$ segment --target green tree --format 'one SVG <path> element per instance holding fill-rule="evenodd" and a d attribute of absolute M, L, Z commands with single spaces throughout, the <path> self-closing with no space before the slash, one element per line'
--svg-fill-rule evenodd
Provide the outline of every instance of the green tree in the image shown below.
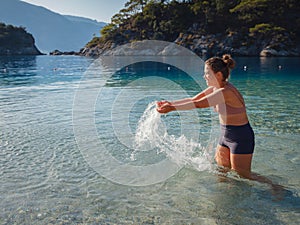
<path fill-rule="evenodd" d="M 266 15 L 265 15 L 268 10 L 268 7 L 272 4 L 273 4 L 274 0 L 241 0 L 241 2 L 236 6 L 232 9 L 229 11 L 232 13 L 236 13 L 239 19 L 243 21 L 243 22 L 252 26 L 263 21 Z"/>
<path fill-rule="evenodd" d="M 129 1 L 125 3 L 125 7 L 128 11 L 133 13 L 134 14 L 139 13 L 137 12 L 143 11 L 144 7 L 148 4 L 149 0 L 129 0 Z"/>
<path fill-rule="evenodd" d="M 276 35 L 276 32 L 282 36 L 291 34 L 296 38 L 300 39 L 300 7 L 299 0 L 128 0 L 122 9 L 112 17 L 111 23 L 104 27 L 101 32 L 102 36 L 98 41 L 110 40 L 114 41 L 124 39 L 125 41 L 145 39 L 157 39 L 169 41 L 174 41 L 180 33 L 194 32 L 200 34 L 236 33 L 246 38 L 250 34 L 251 38 L 266 38 L 262 35 Z M 94 43 L 98 40 L 94 39 Z"/>
<path fill-rule="evenodd" d="M 103 37 L 104 38 L 106 39 L 110 37 L 108 36 L 112 35 L 110 34 L 117 30 L 117 26 L 115 24 L 111 23 L 103 27 L 101 31 L 100 32 Z"/>

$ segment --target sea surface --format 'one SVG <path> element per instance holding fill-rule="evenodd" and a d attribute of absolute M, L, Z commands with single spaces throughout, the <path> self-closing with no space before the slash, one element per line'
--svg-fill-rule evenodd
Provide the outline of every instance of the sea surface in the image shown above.
<path fill-rule="evenodd" d="M 108 63 L 97 59 L 75 56 L 29 56 L 25 57 L 0 57 L 0 224 L 209 224 L 232 225 L 248 224 L 281 224 L 292 225 L 300 224 L 300 91 L 300 58 L 236 58 L 237 66 L 232 72 L 230 80 L 242 93 L 246 102 L 248 115 L 256 137 L 256 145 L 251 169 L 284 188 L 274 191 L 269 185 L 239 178 L 235 173 L 222 174 L 218 171 L 213 158 L 219 132 L 218 117 L 212 109 L 199 109 L 187 112 L 173 112 L 167 115 L 159 115 L 155 110 L 155 101 L 164 99 L 171 100 L 195 95 L 206 87 L 203 77 L 203 65 L 189 65 L 189 58 L 174 58 L 170 61 L 164 58 L 158 61 L 140 58 L 127 65 L 115 59 Z"/>

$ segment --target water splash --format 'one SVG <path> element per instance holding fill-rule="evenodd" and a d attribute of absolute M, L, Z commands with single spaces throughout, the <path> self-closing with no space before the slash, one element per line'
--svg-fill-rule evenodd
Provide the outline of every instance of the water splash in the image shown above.
<path fill-rule="evenodd" d="M 156 111 L 156 103 L 152 101 L 148 106 L 141 117 L 138 123 L 134 142 L 135 150 L 131 155 L 131 159 L 135 161 L 135 154 L 141 151 L 147 151 L 152 150 L 156 148 L 157 154 L 163 154 L 169 159 L 181 166 L 185 166 L 192 167 L 200 171 L 206 170 L 210 169 L 212 165 L 211 158 L 212 153 L 211 148 L 201 146 L 201 144 L 189 139 L 183 134 L 178 137 L 168 134 L 166 125 L 162 119 L 162 115 Z"/>

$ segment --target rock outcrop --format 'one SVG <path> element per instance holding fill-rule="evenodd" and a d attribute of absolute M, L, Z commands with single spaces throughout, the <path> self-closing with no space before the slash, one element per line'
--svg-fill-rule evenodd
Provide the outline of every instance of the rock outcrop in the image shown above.
<path fill-rule="evenodd" d="M 271 39 L 263 39 L 252 37 L 247 37 L 234 33 L 228 35 L 216 34 L 205 35 L 191 34 L 187 34 L 181 33 L 173 43 L 184 47 L 190 50 L 200 56 L 207 57 L 215 55 L 230 54 L 234 56 L 258 56 L 262 57 L 279 56 L 300 56 L 300 46 L 295 46 L 289 39 L 287 35 L 285 42 L 277 42 Z M 120 48 L 123 44 L 116 43 L 109 41 L 103 44 L 90 47 L 83 47 L 78 54 L 83 56 L 96 57 L 102 55 L 115 54 L 118 50 L 120 54 Z M 143 50 L 145 54 L 149 54 L 149 51 L 146 51 L 147 46 L 144 46 Z"/>
<path fill-rule="evenodd" d="M 4 23 L 0 23 L 0 55 L 40 55 L 42 54 L 37 48 L 35 45 L 35 41 L 32 35 L 25 31 L 25 29 L 21 27 L 15 27 L 11 25 L 5 25 Z"/>
<path fill-rule="evenodd" d="M 137 41 L 122 45 L 109 49 L 106 50 L 101 53 L 102 56 L 186 56 L 195 55 L 195 54 L 185 48 L 174 43 L 162 41 L 152 40 L 145 40 L 141 41 Z"/>
<path fill-rule="evenodd" d="M 201 36 L 199 35 L 184 34 L 182 32 L 174 42 L 185 47 L 191 50 L 197 54 L 201 56 L 206 56 L 226 54 L 227 53 L 238 56 L 259 56 L 263 57 L 278 56 L 300 56 L 300 46 L 295 46 L 290 40 L 288 36 L 285 37 L 286 41 L 284 42 L 275 42 L 272 38 L 268 39 L 263 39 L 251 37 L 245 37 L 240 35 L 236 33 L 232 33 L 226 36 L 221 34 Z"/>
<path fill-rule="evenodd" d="M 79 52 L 73 51 L 65 51 L 63 52 L 59 50 L 55 50 L 51 52 L 50 51 L 49 55 L 55 55 L 53 56 L 62 55 L 79 55 Z"/>

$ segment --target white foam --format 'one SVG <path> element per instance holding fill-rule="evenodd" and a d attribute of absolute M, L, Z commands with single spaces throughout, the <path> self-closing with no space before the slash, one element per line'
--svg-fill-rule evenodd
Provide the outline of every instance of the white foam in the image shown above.
<path fill-rule="evenodd" d="M 178 137 L 168 134 L 166 126 L 161 117 L 161 114 L 156 111 L 156 103 L 150 103 L 139 120 L 138 125 L 135 136 L 135 151 L 131 154 L 131 159 L 135 161 L 135 154 L 139 151 L 147 151 L 155 148 L 157 150 L 157 154 L 164 154 L 171 160 L 181 166 L 187 166 L 195 168 L 200 171 L 207 170 L 211 168 L 211 156 L 212 152 L 198 143 L 188 139 L 184 134 Z"/>

